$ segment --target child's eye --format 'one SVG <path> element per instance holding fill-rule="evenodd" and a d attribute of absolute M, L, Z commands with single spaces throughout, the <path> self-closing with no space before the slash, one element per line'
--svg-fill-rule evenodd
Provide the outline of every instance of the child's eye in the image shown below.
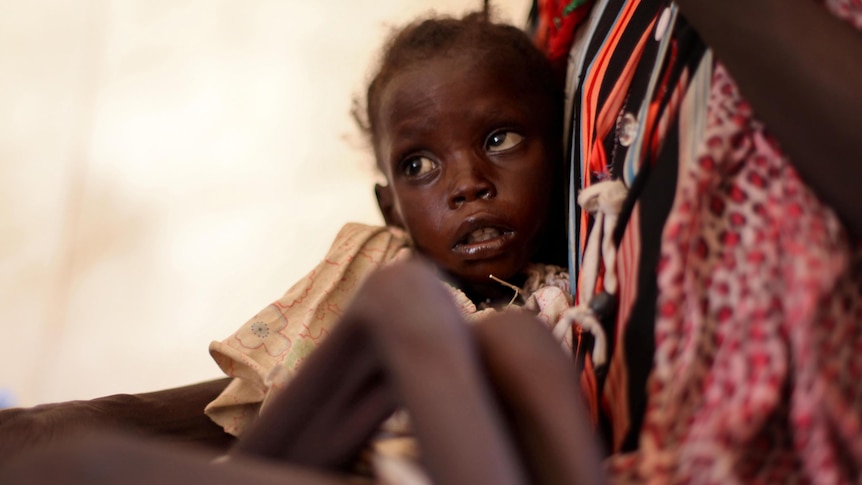
<path fill-rule="evenodd" d="M 516 132 L 502 130 L 493 133 L 488 137 L 485 143 L 485 150 L 489 152 L 502 152 L 513 148 L 519 145 L 524 139 L 524 137 Z"/>
<path fill-rule="evenodd" d="M 403 174 L 408 177 L 416 177 L 421 176 L 432 171 L 436 166 L 435 162 L 426 157 L 418 156 L 409 159 L 404 162 L 401 168 Z"/>

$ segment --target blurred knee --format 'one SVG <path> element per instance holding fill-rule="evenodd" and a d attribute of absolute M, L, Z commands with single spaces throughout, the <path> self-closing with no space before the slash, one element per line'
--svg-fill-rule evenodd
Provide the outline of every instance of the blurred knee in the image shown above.
<path fill-rule="evenodd" d="M 571 362 L 559 343 L 553 337 L 548 329 L 533 315 L 524 311 L 507 311 L 492 316 L 477 323 L 474 328 L 474 334 L 485 357 L 512 363 L 519 362 L 527 368 L 539 368 L 563 370 L 567 372 L 572 368 Z"/>
<path fill-rule="evenodd" d="M 558 348 L 559 346 L 554 340 L 547 328 L 540 322 L 536 316 L 526 311 L 510 311 L 500 312 L 478 322 L 474 331 L 480 340 L 493 343 L 493 345 L 503 345 L 511 347 L 513 351 L 522 349 L 526 352 L 532 352 L 531 347 L 550 348 Z"/>
<path fill-rule="evenodd" d="M 418 262 L 409 262 L 385 268 L 369 276 L 358 293 L 352 305 L 353 315 L 361 321 L 361 325 L 378 339 L 396 339 L 405 344 L 410 343 L 435 345 L 439 339 L 451 339 L 452 329 L 464 328 L 463 319 L 456 307 L 452 295 L 429 266 Z"/>
<path fill-rule="evenodd" d="M 385 267 L 371 274 L 365 281 L 357 294 L 357 301 L 369 300 L 396 303 L 400 301 L 415 301 L 437 296 L 445 293 L 435 273 L 431 267 L 424 263 L 416 261 L 412 261 Z"/>

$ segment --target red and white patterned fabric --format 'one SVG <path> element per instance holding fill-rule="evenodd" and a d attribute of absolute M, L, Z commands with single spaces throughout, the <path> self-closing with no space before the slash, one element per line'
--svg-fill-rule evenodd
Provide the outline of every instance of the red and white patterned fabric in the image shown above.
<path fill-rule="evenodd" d="M 742 96 L 725 68 L 719 63 L 714 71 L 703 142 L 693 163 L 680 167 L 676 198 L 664 229 L 659 267 L 654 366 L 647 385 L 648 403 L 638 452 L 610 458 L 607 468 L 618 482 L 681 483 L 847 483 L 858 479 L 862 453 L 862 246 L 852 243 L 834 212 L 819 200 L 803 182 Z M 827 9 L 856 26 L 862 26 L 862 1 L 826 1 Z"/>

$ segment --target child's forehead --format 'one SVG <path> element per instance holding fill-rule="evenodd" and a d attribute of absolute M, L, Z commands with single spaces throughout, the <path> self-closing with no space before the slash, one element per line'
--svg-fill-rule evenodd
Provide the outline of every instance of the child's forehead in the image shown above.
<path fill-rule="evenodd" d="M 511 72 L 511 67 L 463 55 L 430 59 L 415 65 L 393 76 L 381 92 L 380 115 L 397 117 L 403 112 L 432 111 L 445 107 L 447 111 L 468 112 L 478 109 L 484 111 L 499 109 L 531 111 L 529 107 L 536 102 L 536 95 L 545 96 L 542 88 L 521 72 Z"/>
<path fill-rule="evenodd" d="M 406 63 L 406 68 L 416 68 L 420 69 L 436 63 L 463 63 L 484 69 L 494 69 L 522 67 L 528 62 L 523 52 L 510 45 L 460 45 L 456 44 L 440 51 L 428 53 L 424 56 L 416 58 Z"/>
<path fill-rule="evenodd" d="M 528 95 L 552 96 L 546 92 L 546 86 L 523 68 L 523 63 L 516 55 L 475 49 L 467 49 L 447 52 L 417 60 L 392 73 L 388 81 L 383 87 L 384 96 L 391 93 L 395 85 L 399 91 L 410 90 L 423 91 L 432 86 L 440 86 L 457 85 L 466 88 L 495 90 L 507 93 L 512 98 L 511 102 L 518 104 L 528 102 L 523 98 Z"/>

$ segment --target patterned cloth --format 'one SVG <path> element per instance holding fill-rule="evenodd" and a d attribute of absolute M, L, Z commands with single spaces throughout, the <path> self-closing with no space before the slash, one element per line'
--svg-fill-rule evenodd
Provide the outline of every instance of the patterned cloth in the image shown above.
<path fill-rule="evenodd" d="M 844 483 L 855 481 L 862 458 L 862 385 L 862 249 L 849 243 L 846 232 L 831 209 L 822 204 L 804 184 L 742 98 L 726 70 L 719 63 L 714 72 L 704 141 L 693 164 L 683 167 L 674 206 L 665 227 L 658 276 L 659 291 L 654 369 L 648 383 L 649 400 L 638 455 L 620 460 L 627 465 L 612 469 L 635 481 L 721 483 L 748 482 L 775 483 L 803 482 Z"/>
<path fill-rule="evenodd" d="M 651 333 L 654 321 L 655 290 L 654 269 L 661 227 L 672 202 L 672 191 L 667 187 L 675 181 L 676 141 L 680 121 L 677 116 L 681 98 L 706 49 L 684 21 L 677 21 L 676 9 L 662 0 L 599 0 L 584 26 L 588 31 L 578 35 L 570 53 L 568 92 L 571 134 L 569 145 L 571 167 L 570 216 L 570 273 L 579 292 L 576 298 L 580 307 L 587 303 L 600 321 L 611 351 L 611 364 L 591 369 L 589 355 L 584 356 L 583 390 L 591 411 L 601 409 L 600 429 L 611 451 L 635 450 L 646 398 L 645 384 L 652 358 Z M 621 206 L 606 214 L 597 214 L 580 205 L 584 195 L 603 186 L 621 186 L 627 193 Z M 615 305 L 598 305 L 593 302 L 604 292 L 605 297 L 598 299 L 606 303 L 616 301 Z M 604 228 L 610 215 L 616 222 L 616 228 Z"/>
<path fill-rule="evenodd" d="M 210 352 L 216 362 L 226 374 L 235 378 L 220 396 L 206 407 L 205 413 L 230 434 L 239 435 L 248 423 L 257 416 L 262 402 L 274 385 L 269 374 L 274 368 L 283 367 L 293 372 L 328 333 L 332 325 L 342 314 L 364 278 L 373 271 L 392 261 L 406 257 L 409 252 L 409 240 L 404 232 L 391 228 L 378 228 L 349 223 L 339 233 L 324 260 L 278 300 L 262 310 L 230 337 L 221 342 L 212 342 Z"/>
<path fill-rule="evenodd" d="M 614 164 L 577 154 L 579 139 L 603 151 L 583 129 L 593 127 L 601 113 L 618 111 L 622 121 L 644 78 L 677 79 L 644 99 L 657 123 L 647 128 L 648 149 L 633 154 L 642 168 L 630 184 L 629 211 L 618 226 L 616 274 L 620 284 L 614 354 L 605 380 L 599 386 L 614 454 L 606 462 L 612 481 L 623 483 L 848 483 L 858 480 L 862 454 L 862 247 L 851 242 L 836 215 L 807 188 L 737 89 L 727 70 L 708 53 L 686 47 L 684 18 L 680 20 L 671 36 L 666 60 L 635 74 L 619 108 L 618 74 L 606 75 L 598 103 L 584 115 L 583 92 L 575 94 L 574 111 L 583 113 L 573 125 L 575 177 L 584 177 L 577 185 L 586 186 L 604 163 L 614 175 Z M 598 21 L 600 33 L 571 58 L 585 57 L 588 67 L 604 54 L 599 70 L 631 63 L 630 49 L 637 45 L 641 29 L 656 30 L 668 1 L 608 0 L 597 4 L 607 22 Z M 830 12 L 857 28 L 862 27 L 862 4 L 857 0 L 821 1 Z M 593 220 L 576 216 L 573 220 L 575 256 L 583 253 L 585 229 Z M 619 147 L 620 127 L 605 140 L 604 154 L 614 153 Z M 600 42 L 616 32 L 624 40 L 607 51 Z M 581 89 L 590 81 L 590 70 L 572 70 L 582 80 Z M 639 9 L 628 26 L 620 24 L 628 9 Z M 635 62 L 649 67 L 655 58 L 645 53 Z M 706 84 L 691 80 L 706 71 Z"/>

